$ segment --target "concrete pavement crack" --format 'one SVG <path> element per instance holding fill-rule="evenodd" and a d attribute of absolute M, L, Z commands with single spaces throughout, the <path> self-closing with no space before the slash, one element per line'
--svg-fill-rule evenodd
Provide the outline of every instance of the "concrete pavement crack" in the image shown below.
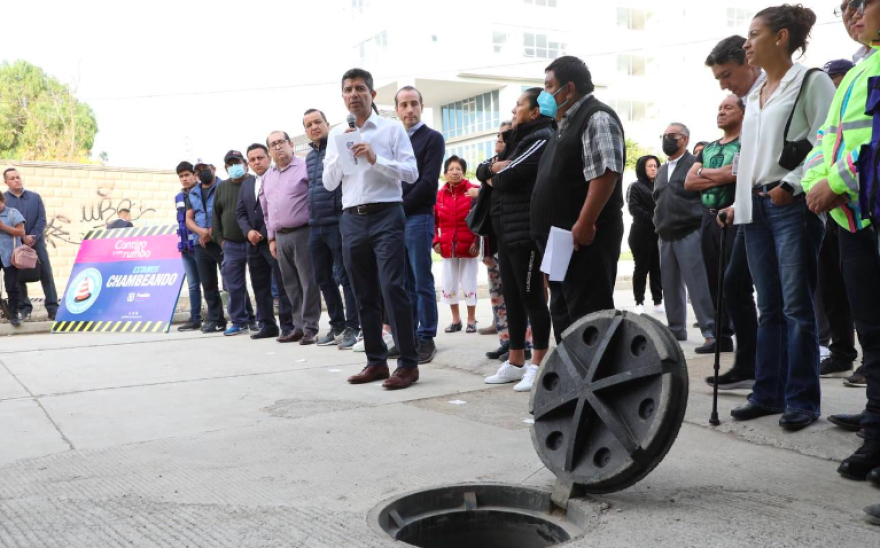
<path fill-rule="evenodd" d="M 3 360 L 0 360 L 0 365 L 21 387 L 24 390 L 29 394 L 31 399 L 37 404 L 44 414 L 49 422 L 50 422 L 58 433 L 65 444 L 67 444 L 70 450 L 75 450 L 76 448 L 70 439 L 66 436 L 57 423 L 40 401 L 40 396 L 34 395 L 32 391 L 10 370 Z"/>

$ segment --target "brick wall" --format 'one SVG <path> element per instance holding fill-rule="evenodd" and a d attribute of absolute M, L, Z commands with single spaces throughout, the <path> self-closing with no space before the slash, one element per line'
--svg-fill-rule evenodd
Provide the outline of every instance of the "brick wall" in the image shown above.
<path fill-rule="evenodd" d="M 130 209 L 134 226 L 177 224 L 174 198 L 180 188 L 176 172 L 120 168 L 90 165 L 30 162 L 0 164 L 0 173 L 8 167 L 15 167 L 21 174 L 25 189 L 39 193 L 43 198 L 47 212 L 46 241 L 60 299 L 63 294 L 83 235 L 90 230 L 103 227 L 107 221 L 115 219 L 118 208 Z M 30 297 L 42 297 L 42 290 L 38 282 L 28 286 Z"/>

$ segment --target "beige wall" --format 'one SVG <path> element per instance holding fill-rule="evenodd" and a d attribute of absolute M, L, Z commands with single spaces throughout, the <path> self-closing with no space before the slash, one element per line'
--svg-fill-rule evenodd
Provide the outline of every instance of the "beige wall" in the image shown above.
<path fill-rule="evenodd" d="M 60 299 L 63 294 L 83 235 L 90 230 L 103 227 L 108 221 L 116 218 L 116 211 L 121 208 L 130 209 L 135 226 L 176 224 L 176 210 L 173 198 L 181 188 L 174 171 L 158 171 L 73 164 L 59 164 L 36 162 L 0 163 L 0 173 L 8 167 L 14 167 L 21 173 L 25 189 L 36 192 L 42 196 L 47 214 L 46 241 Z M 38 282 L 28 286 L 30 297 L 42 297 L 42 290 Z"/>

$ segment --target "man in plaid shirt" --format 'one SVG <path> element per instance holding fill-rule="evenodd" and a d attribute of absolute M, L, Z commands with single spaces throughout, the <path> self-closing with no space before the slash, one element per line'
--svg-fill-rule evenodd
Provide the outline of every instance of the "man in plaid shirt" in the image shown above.
<path fill-rule="evenodd" d="M 551 226 L 571 231 L 575 249 L 564 282 L 550 282 L 551 294 L 550 308 L 557 342 L 561 340 L 561 334 L 574 322 L 592 312 L 614 308 L 613 294 L 624 229 L 622 216 L 623 200 L 621 179 L 625 164 L 625 137 L 620 119 L 612 109 L 595 98 L 591 75 L 585 63 L 576 57 L 566 56 L 557 59 L 545 69 L 545 91 L 538 100 L 543 114 L 555 116 L 559 125 L 556 137 L 550 144 L 541 161 L 532 199 L 532 235 L 544 251 Z"/>

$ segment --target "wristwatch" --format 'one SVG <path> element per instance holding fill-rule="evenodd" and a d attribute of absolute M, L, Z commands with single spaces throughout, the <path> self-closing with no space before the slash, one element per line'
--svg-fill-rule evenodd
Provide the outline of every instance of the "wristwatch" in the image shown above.
<path fill-rule="evenodd" d="M 789 183 L 784 181 L 780 183 L 779 187 L 791 195 L 793 195 L 795 191 L 795 188 Z"/>

